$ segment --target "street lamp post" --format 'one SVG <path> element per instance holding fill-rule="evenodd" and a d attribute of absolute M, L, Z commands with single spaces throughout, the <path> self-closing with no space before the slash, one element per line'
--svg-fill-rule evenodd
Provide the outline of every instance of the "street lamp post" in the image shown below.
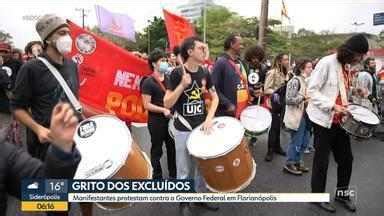
<path fill-rule="evenodd" d="M 75 10 L 79 12 L 81 12 L 82 24 L 82 28 L 86 27 L 85 26 L 85 17 L 88 15 L 85 13 L 89 11 L 87 10 L 86 10 L 83 8 L 76 8 Z"/>
<path fill-rule="evenodd" d="M 268 19 L 268 7 L 269 1 L 267 0 L 262 0 L 261 3 L 261 10 L 259 26 L 259 39 L 258 44 L 264 48 L 265 46 L 265 35 Z"/>

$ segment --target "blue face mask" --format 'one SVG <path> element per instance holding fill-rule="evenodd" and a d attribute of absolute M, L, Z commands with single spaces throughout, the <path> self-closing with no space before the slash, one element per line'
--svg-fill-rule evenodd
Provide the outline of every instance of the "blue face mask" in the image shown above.
<path fill-rule="evenodd" d="M 159 72 L 160 74 L 164 74 L 168 72 L 168 70 L 169 66 L 167 62 L 160 62 L 159 68 Z"/>

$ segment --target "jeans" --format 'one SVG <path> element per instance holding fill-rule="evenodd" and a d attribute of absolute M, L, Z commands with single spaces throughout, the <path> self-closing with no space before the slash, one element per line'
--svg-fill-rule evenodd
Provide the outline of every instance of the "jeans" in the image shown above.
<path fill-rule="evenodd" d="M 193 179 L 195 184 L 195 192 L 207 192 L 206 184 L 198 169 L 196 159 L 191 156 L 188 151 L 187 146 L 187 142 L 188 138 L 191 133 L 190 131 L 181 131 L 175 130 L 175 143 L 176 157 L 177 179 Z"/>
<path fill-rule="evenodd" d="M 287 156 L 287 164 L 296 164 L 301 162 L 303 157 L 304 150 L 306 149 L 310 139 L 310 130 L 308 118 L 305 113 L 301 120 L 299 127 L 297 131 L 293 130 L 291 132 L 291 140 L 289 144 L 288 143 Z"/>

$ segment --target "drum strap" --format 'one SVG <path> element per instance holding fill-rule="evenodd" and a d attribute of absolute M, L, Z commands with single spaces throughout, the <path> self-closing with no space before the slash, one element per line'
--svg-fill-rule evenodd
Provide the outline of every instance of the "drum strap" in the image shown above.
<path fill-rule="evenodd" d="M 344 104 L 344 106 L 348 105 L 348 102 L 346 90 L 344 74 L 343 75 L 343 70 L 339 70 L 338 75 L 339 73 L 339 87 L 340 95 L 342 103 L 343 106 Z"/>
<path fill-rule="evenodd" d="M 193 130 L 191 125 L 190 124 L 182 115 L 178 114 L 178 113 L 176 110 L 173 116 L 173 118 L 178 119 L 183 126 L 185 126 L 188 130 L 192 131 Z"/>
<path fill-rule="evenodd" d="M 44 63 L 49 70 L 54 76 L 60 85 L 63 89 L 69 101 L 73 107 L 77 112 L 81 114 L 82 112 L 82 107 L 80 103 L 76 98 L 66 82 L 57 69 L 44 58 L 42 57 L 37 57 L 40 61 Z"/>

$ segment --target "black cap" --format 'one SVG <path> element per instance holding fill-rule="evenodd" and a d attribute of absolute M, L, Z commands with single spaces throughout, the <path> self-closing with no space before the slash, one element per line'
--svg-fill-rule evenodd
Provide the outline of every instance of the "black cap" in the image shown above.
<path fill-rule="evenodd" d="M 362 34 L 356 34 L 347 40 L 344 45 L 345 45 L 345 47 L 352 51 L 360 54 L 364 54 L 368 52 L 369 48 L 369 46 L 367 38 Z"/>

